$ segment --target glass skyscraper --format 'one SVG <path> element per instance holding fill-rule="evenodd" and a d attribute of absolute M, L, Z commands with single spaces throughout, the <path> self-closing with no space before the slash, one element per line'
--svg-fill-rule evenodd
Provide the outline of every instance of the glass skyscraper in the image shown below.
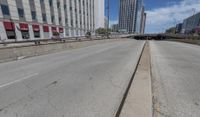
<path fill-rule="evenodd" d="M 119 19 L 119 28 L 122 32 L 123 31 L 130 33 L 141 33 L 142 24 L 141 22 L 143 21 L 142 17 L 144 13 L 143 11 L 142 13 L 143 5 L 143 0 L 120 0 L 120 4 Z"/>

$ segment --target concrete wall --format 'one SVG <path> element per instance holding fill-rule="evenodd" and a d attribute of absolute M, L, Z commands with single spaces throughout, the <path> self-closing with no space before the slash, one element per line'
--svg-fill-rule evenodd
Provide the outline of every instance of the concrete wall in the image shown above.
<path fill-rule="evenodd" d="M 100 40 L 86 41 L 80 42 L 62 43 L 53 44 L 43 45 L 38 45 L 40 46 L 35 45 L 31 46 L 17 47 L 12 47 L 4 48 L 0 49 L 0 63 L 3 62 L 17 60 L 24 58 L 35 56 L 47 54 L 61 51 L 73 49 L 77 48 L 86 47 L 92 45 L 108 42 L 116 41 L 116 39 L 111 39 L 109 40 Z"/>

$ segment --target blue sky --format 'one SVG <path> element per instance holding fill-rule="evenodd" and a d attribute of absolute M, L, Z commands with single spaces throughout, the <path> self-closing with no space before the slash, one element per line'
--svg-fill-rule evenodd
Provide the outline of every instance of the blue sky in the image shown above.
<path fill-rule="evenodd" d="M 186 18 L 197 12 L 200 12 L 200 0 L 144 0 L 145 9 L 147 13 L 146 29 L 146 33 L 153 33 L 162 32 L 166 29 L 170 27 L 176 25 L 174 24 L 182 22 L 184 18 Z M 119 6 L 119 0 L 110 0 L 111 4 L 110 5 L 110 20 L 111 24 L 114 24 L 118 22 Z M 105 0 L 106 3 L 107 0 Z"/>

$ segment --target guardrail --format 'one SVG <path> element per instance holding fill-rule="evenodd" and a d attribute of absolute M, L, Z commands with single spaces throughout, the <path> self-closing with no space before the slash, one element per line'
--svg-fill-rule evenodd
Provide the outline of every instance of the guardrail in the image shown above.
<path fill-rule="evenodd" d="M 139 34 L 137 35 L 133 35 L 129 37 L 131 37 L 138 40 L 158 40 L 173 39 L 200 39 L 200 36 L 185 35 L 177 34 Z"/>
<path fill-rule="evenodd" d="M 0 45 L 3 45 L 5 47 L 9 45 L 10 44 L 31 44 L 38 45 L 43 44 L 58 43 L 76 42 L 83 41 L 99 40 L 102 39 L 108 39 L 107 36 L 103 35 L 95 35 L 97 36 L 86 37 L 86 36 L 70 37 L 65 38 L 49 39 L 40 39 L 30 40 L 14 41 L 8 41 L 0 42 Z M 128 35 L 123 35 L 117 34 L 119 35 L 114 34 L 116 35 L 110 35 L 109 38 L 110 39 L 124 37 Z"/>

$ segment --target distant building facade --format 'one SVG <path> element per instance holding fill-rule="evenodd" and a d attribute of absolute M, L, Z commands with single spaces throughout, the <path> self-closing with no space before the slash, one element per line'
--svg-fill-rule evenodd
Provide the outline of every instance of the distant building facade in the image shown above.
<path fill-rule="evenodd" d="M 117 24 L 113 24 L 112 27 L 112 31 L 114 32 L 118 32 L 119 30 L 119 25 Z"/>
<path fill-rule="evenodd" d="M 102 28 L 104 28 L 105 22 L 105 18 L 104 20 L 105 15 L 104 11 L 105 7 L 105 0 L 93 0 L 95 1 L 94 6 L 95 10 L 94 8 L 95 16 L 95 29 Z"/>
<path fill-rule="evenodd" d="M 135 15 L 136 19 L 136 28 L 135 26 L 136 30 L 135 28 L 136 32 L 135 30 L 136 33 L 140 33 L 141 29 L 141 25 L 142 19 L 144 13 L 143 9 L 144 11 L 144 8 L 143 3 L 144 5 L 143 0 L 136 0 L 136 17 Z"/>
<path fill-rule="evenodd" d="M 176 25 L 175 33 L 181 33 L 182 31 L 182 29 L 183 23 L 180 23 Z"/>
<path fill-rule="evenodd" d="M 140 33 L 143 34 L 145 33 L 146 21 L 146 16 L 147 18 L 146 14 L 147 15 L 144 11 L 144 5 L 142 8 L 141 17 L 142 15 L 141 20 L 140 29 Z"/>
<path fill-rule="evenodd" d="M 1 38 L 8 40 L 17 39 L 15 40 L 36 39 L 50 39 L 54 34 L 58 34 L 62 37 L 79 36 L 83 36 L 86 32 L 91 31 L 89 32 L 94 32 L 96 28 L 104 26 L 104 12 L 101 11 L 104 9 L 104 0 L 0 0 L 0 34 Z"/>
<path fill-rule="evenodd" d="M 120 4 L 119 19 L 119 29 L 122 30 L 126 31 L 130 33 L 141 33 L 141 29 L 142 27 L 141 22 L 145 20 L 141 19 L 143 18 L 144 12 L 141 10 L 144 10 L 143 4 L 143 0 L 120 0 Z"/>
<path fill-rule="evenodd" d="M 174 34 L 176 30 L 176 27 L 171 27 L 165 31 L 165 33 Z"/>
<path fill-rule="evenodd" d="M 200 27 L 200 12 L 196 14 L 187 18 L 183 21 L 182 30 L 182 32 L 188 34 L 186 33 L 190 33 L 194 31 L 199 31 Z"/>

